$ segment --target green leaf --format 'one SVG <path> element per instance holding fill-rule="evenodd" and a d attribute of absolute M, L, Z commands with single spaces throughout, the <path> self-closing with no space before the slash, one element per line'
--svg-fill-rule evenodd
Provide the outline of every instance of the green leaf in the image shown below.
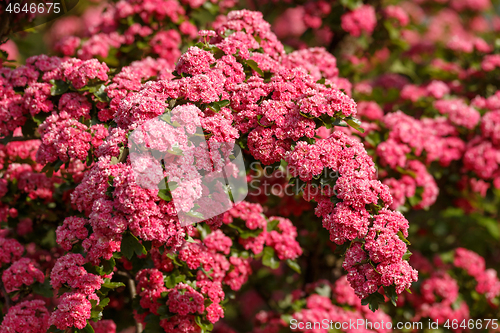
<path fill-rule="evenodd" d="M 393 26 L 393 25 L 390 21 L 386 20 L 385 20 L 383 24 L 387 31 L 391 40 L 396 40 L 400 37 L 399 30 Z"/>
<path fill-rule="evenodd" d="M 344 255 L 347 250 L 350 246 L 351 244 L 350 242 L 346 242 L 341 245 L 337 245 L 334 251 L 334 254 L 337 254 Z"/>
<path fill-rule="evenodd" d="M 121 282 L 113 282 L 107 281 L 109 282 L 105 282 L 102 286 L 106 288 L 113 289 L 115 289 L 119 287 L 125 286 L 125 284 Z"/>
<path fill-rule="evenodd" d="M 280 263 L 277 257 L 273 248 L 271 247 L 266 246 L 263 251 L 262 264 L 273 269 L 277 269 L 279 267 Z"/>
<path fill-rule="evenodd" d="M 38 282 L 34 283 L 32 289 L 34 293 L 41 295 L 44 297 L 49 298 L 53 297 L 53 290 L 50 284 L 50 283 L 49 279 L 46 279 L 43 284 Z"/>
<path fill-rule="evenodd" d="M 93 333 L 95 332 L 93 328 L 90 324 L 91 323 L 87 323 L 87 324 L 83 329 L 79 330 L 80 332 L 89 333 Z"/>
<path fill-rule="evenodd" d="M 276 219 L 274 220 L 273 220 L 269 222 L 268 221 L 267 227 L 267 231 L 269 232 L 273 230 L 278 226 L 279 222 L 280 221 Z"/>
<path fill-rule="evenodd" d="M 288 314 L 283 314 L 282 316 L 281 314 L 281 319 L 287 324 L 285 325 L 289 325 L 292 319 L 293 319 L 292 315 Z"/>
<path fill-rule="evenodd" d="M 410 258 L 412 254 L 412 251 L 411 253 L 408 249 L 404 255 L 403 255 L 402 259 L 408 261 Z"/>
<path fill-rule="evenodd" d="M 264 72 L 259 67 L 257 63 L 253 60 L 247 60 L 246 62 L 248 66 L 258 73 L 260 75 L 263 77 L 264 76 Z"/>
<path fill-rule="evenodd" d="M 179 148 L 177 147 L 173 147 L 172 149 L 167 151 L 167 153 L 178 156 L 182 156 L 183 155 L 183 151 Z"/>
<path fill-rule="evenodd" d="M 113 257 L 109 260 L 101 260 L 101 266 L 96 267 L 97 273 L 100 275 L 110 274 L 113 270 L 115 266 L 116 263 L 114 258 Z"/>
<path fill-rule="evenodd" d="M 241 238 L 246 239 L 252 237 L 256 237 L 264 230 L 260 229 L 250 230 L 245 230 L 239 227 L 233 223 L 232 223 L 228 225 L 230 227 L 237 230 Z"/>
<path fill-rule="evenodd" d="M 101 102 L 108 102 L 112 99 L 110 99 L 105 91 L 106 86 L 103 84 L 101 84 L 98 89 L 94 92 L 94 96 Z"/>
<path fill-rule="evenodd" d="M 213 324 L 204 319 L 203 317 L 199 316 L 195 316 L 195 321 L 197 325 L 201 328 L 203 332 L 209 332 L 213 330 Z"/>
<path fill-rule="evenodd" d="M 346 7 L 351 10 L 354 10 L 360 6 L 361 6 L 362 2 L 363 1 L 357 0 L 341 0 L 340 3 L 342 6 Z"/>
<path fill-rule="evenodd" d="M 300 266 L 295 260 L 287 259 L 286 262 L 289 267 L 296 272 L 300 274 L 301 274 L 301 270 Z"/>
<path fill-rule="evenodd" d="M 51 88 L 51 95 L 53 96 L 60 95 L 66 92 L 69 88 L 69 84 L 61 80 L 51 80 L 50 83 L 52 83 L 53 86 Z"/>
<path fill-rule="evenodd" d="M 60 167 L 64 164 L 64 162 L 60 160 L 57 160 L 54 164 L 54 169 L 56 172 L 59 171 Z"/>
<path fill-rule="evenodd" d="M 51 325 L 47 331 L 47 333 L 51 333 L 55 332 L 59 333 L 60 332 L 65 332 L 63 331 L 58 329 L 53 325 Z"/>
<path fill-rule="evenodd" d="M 201 219 L 205 219 L 202 213 L 194 211 L 190 211 L 185 215 Z"/>
<path fill-rule="evenodd" d="M 397 231 L 399 232 L 397 233 L 400 239 L 409 246 L 410 245 L 412 244 L 405 238 L 405 237 L 401 231 Z"/>
<path fill-rule="evenodd" d="M 177 182 L 174 181 L 168 182 L 166 178 L 165 180 L 169 190 L 172 191 L 174 191 L 179 186 Z"/>
<path fill-rule="evenodd" d="M 46 173 L 46 175 L 49 179 L 50 178 L 53 176 L 54 170 L 53 166 L 49 163 L 50 164 L 47 164 L 43 167 L 42 172 Z"/>
<path fill-rule="evenodd" d="M 169 190 L 167 189 L 160 189 L 158 192 L 158 197 L 163 200 L 169 202 L 172 200 L 172 197 Z"/>
<path fill-rule="evenodd" d="M 99 304 L 99 306 L 103 308 L 107 306 L 109 304 L 110 300 L 109 298 L 105 298 L 101 300 Z"/>
<path fill-rule="evenodd" d="M 332 124 L 333 126 L 348 127 L 348 125 L 343 119 L 337 118 L 332 122 Z"/>
<path fill-rule="evenodd" d="M 365 298 L 361 300 L 362 305 L 369 305 L 369 309 L 374 312 L 379 308 L 379 304 L 384 302 L 385 300 L 383 295 L 378 292 L 376 292 L 372 294 Z"/>
<path fill-rule="evenodd" d="M 332 291 L 330 286 L 326 284 L 324 284 L 324 285 L 316 287 L 314 291 L 319 295 L 325 297 L 329 298 L 331 297 L 331 293 Z"/>
<path fill-rule="evenodd" d="M 146 324 L 143 333 L 159 333 L 164 332 L 163 328 L 160 325 L 160 319 L 157 315 L 149 314 L 146 318 L 145 320 Z"/>
<path fill-rule="evenodd" d="M 228 100 L 221 100 L 223 101 L 213 102 L 210 107 L 213 111 L 218 112 L 224 107 L 230 104 L 230 101 Z"/>
<path fill-rule="evenodd" d="M 171 289 L 172 289 L 176 286 L 175 279 L 175 278 L 174 274 L 168 274 L 164 279 L 166 288 Z"/>
<path fill-rule="evenodd" d="M 178 284 L 184 282 L 186 282 L 186 276 L 182 274 L 174 273 L 172 272 L 171 274 L 167 275 L 164 279 L 165 285 L 168 289 L 172 289 L 173 288 Z"/>
<path fill-rule="evenodd" d="M 383 288 L 386 296 L 390 299 L 392 304 L 395 306 L 397 306 L 396 301 L 397 303 L 398 297 L 395 287 L 392 285 L 390 286 L 384 286 Z"/>
<path fill-rule="evenodd" d="M 414 197 L 410 197 L 409 196 L 408 201 L 411 206 L 415 206 L 419 204 L 421 202 L 421 198 L 420 198 L 417 196 L 412 196 Z"/>
<path fill-rule="evenodd" d="M 417 175 L 416 172 L 413 171 L 408 169 L 404 169 L 399 166 L 397 166 L 396 170 L 400 173 L 402 174 L 409 175 L 413 178 L 417 179 Z"/>
<path fill-rule="evenodd" d="M 125 233 L 122 239 L 120 252 L 124 255 L 130 260 L 134 254 L 139 255 L 143 255 L 147 254 L 147 252 L 145 248 L 134 235 L 128 232 L 126 233 Z"/>
<path fill-rule="evenodd" d="M 496 239 L 500 239 L 500 225 L 497 220 L 484 216 L 478 216 L 476 217 L 478 224 L 479 224 L 486 228 L 489 234 Z"/>
<path fill-rule="evenodd" d="M 363 128 L 360 127 L 361 123 L 358 119 L 349 117 L 348 117 L 344 119 L 348 125 L 360 132 L 363 133 L 365 132 Z"/>

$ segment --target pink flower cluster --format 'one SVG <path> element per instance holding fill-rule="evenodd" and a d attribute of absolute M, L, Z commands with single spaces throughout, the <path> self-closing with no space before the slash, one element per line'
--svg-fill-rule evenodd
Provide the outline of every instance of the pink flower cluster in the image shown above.
<path fill-rule="evenodd" d="M 295 181 L 305 183 L 303 198 L 319 203 L 316 210 L 335 245 L 349 245 L 343 266 L 348 271 L 347 281 L 359 298 L 366 298 L 384 286 L 393 286 L 399 295 L 417 279 L 417 274 L 403 257 L 407 253 L 408 221 L 394 209 L 390 188 L 375 179 L 375 165 L 361 142 L 338 130 L 319 139 L 315 136 L 322 124 L 343 121 L 355 128 L 358 108 L 351 96 L 351 84 L 338 76 L 337 60 L 322 48 L 305 49 L 287 54 L 260 12 L 236 11 L 214 23 L 215 31 L 201 32 L 203 42 L 189 48 L 174 65 L 182 39 L 191 34 L 183 7 L 176 0 L 122 0 L 113 5 L 88 28 L 92 35 L 77 52 L 79 40 L 71 37 L 62 49 L 67 55 L 76 51 L 81 59 L 36 57 L 16 69 L 0 68 L 0 134 L 9 135 L 33 117 L 39 122 L 40 140 L 7 146 L 10 162 L 18 155 L 37 159 L 35 163 L 9 163 L 0 191 L 10 193 L 12 182 L 32 200 L 43 199 L 49 202 L 62 191 L 67 211 L 78 210 L 82 215 L 71 213 L 56 230 L 56 242 L 66 251 L 78 251 L 46 256 L 55 261 L 49 277 L 53 290 L 67 290 L 47 321 L 59 329 L 84 328 L 95 315 L 93 308 L 102 301 L 110 274 L 93 275 L 109 265 L 122 265 L 128 269 L 135 268 L 139 303 L 144 312 L 136 312 L 137 320 L 144 323 L 147 315 L 163 317 L 158 321 L 166 332 L 195 332 L 198 328 L 195 318 L 214 323 L 224 316 L 222 305 L 225 289 L 240 290 L 252 272 L 251 263 L 253 255 L 273 253 L 273 260 L 287 260 L 289 264 L 302 254 L 297 229 L 289 219 L 272 215 L 257 204 L 242 202 L 204 224 L 182 226 L 177 210 L 203 212 L 211 203 L 201 196 L 209 191 L 198 180 L 227 156 L 222 143 L 237 142 L 262 165 L 286 162 Z M 362 103 L 359 108 L 361 117 L 380 121 L 389 132 L 387 141 L 380 145 L 382 163 L 416 174 L 404 179 L 404 197 L 423 187 L 421 207 L 428 207 L 437 197 L 436 185 L 420 161 L 405 158 L 407 153 L 426 154 L 427 162 L 438 160 L 444 164 L 451 162 L 461 147 L 447 119 L 411 121 L 400 112 L 386 115 L 376 103 Z M 181 201 L 169 200 L 156 187 L 157 179 L 145 179 L 155 186 L 141 187 L 134 171 L 132 140 L 128 142 L 132 129 L 146 147 L 164 153 L 165 170 L 159 174 L 161 180 L 166 174 L 180 185 L 169 194 L 186 194 Z M 24 249 L 14 241 L 1 238 L 0 262 L 13 265 L 2 274 L 8 291 L 45 278 L 28 258 L 20 259 Z M 316 312 L 346 319 L 362 314 L 366 318 L 376 318 L 346 291 L 343 297 L 358 311 L 352 315 L 318 294 L 307 297 L 307 309 L 297 314 L 309 318 Z M 146 58 L 133 63 L 116 73 L 92 56 L 107 57 L 112 47 L 125 51 L 137 38 L 145 42 L 140 47 L 165 59 Z M 342 27 L 354 36 L 364 31 L 371 35 L 377 23 L 373 7 L 366 5 L 342 17 Z M 317 28 L 330 10 L 330 4 L 320 1 L 304 8 L 309 26 Z M 194 135 L 200 125 L 211 149 L 209 155 L 198 149 L 191 154 L 169 154 L 188 150 L 188 137 Z M 423 139 L 431 133 L 443 143 L 435 152 L 423 147 Z M 438 99 L 449 93 L 441 83 L 430 83 L 430 94 Z M 155 24 L 166 19 L 180 27 L 154 33 Z M 16 218 L 18 211 L 2 204 L 2 216 Z M 135 256 L 154 265 L 137 269 Z M 404 21 L 397 7 L 386 14 Z M 43 163 L 56 172 L 49 177 L 42 173 Z M 165 129 L 167 120 L 174 124 L 175 135 Z M 213 197 L 219 200 L 225 193 L 221 185 Z M 196 9 L 205 1 L 184 1 Z M 58 183 L 68 181 L 71 191 L 65 191 Z M 150 164 L 143 159 L 138 165 L 147 171 Z M 124 23 L 132 14 L 140 23 Z M 28 230 L 39 226 L 25 219 Z M 22 135 L 30 137 L 29 126 L 24 126 Z M 134 244 L 133 259 L 128 254 L 130 244 Z M 453 109 L 444 111 L 452 122 Z M 112 324 L 101 329 L 114 331 Z M 199 123 L 189 122 L 199 116 Z"/>
<path fill-rule="evenodd" d="M 386 166 L 403 174 L 400 179 L 386 178 L 383 183 L 389 186 L 394 200 L 391 208 L 395 209 L 404 204 L 406 199 L 415 196 L 418 187 L 422 189 L 418 203 L 413 206 L 419 209 L 428 207 L 434 203 L 439 192 L 436 182 L 425 166 L 437 160 L 441 166 L 447 167 L 453 161 L 460 160 L 466 150 L 466 144 L 459 136 L 457 129 L 449 123 L 448 119 L 440 118 L 425 118 L 418 120 L 399 111 L 394 113 L 390 113 L 383 117 L 383 124 L 390 131 L 387 140 L 382 142 L 375 148 L 382 166 Z M 421 158 L 425 159 L 425 164 L 417 160 L 408 160 L 409 156 L 415 158 Z M 426 144 L 431 137 L 433 145 Z"/>
<path fill-rule="evenodd" d="M 13 263 L 10 267 L 3 272 L 2 277 L 2 281 L 7 292 L 11 292 L 20 289 L 23 285 L 27 286 L 31 286 L 35 282 L 43 283 L 45 277 L 44 276 L 43 272 L 38 269 L 35 264 L 31 259 L 27 258 L 22 258 Z"/>
<path fill-rule="evenodd" d="M 51 315 L 49 319 L 49 324 L 54 326 L 59 329 L 63 330 L 69 327 L 75 327 L 79 329 L 82 329 L 87 326 L 87 319 L 89 319 L 91 315 L 91 303 L 86 298 L 86 296 L 80 293 L 71 292 L 69 293 L 64 293 L 57 308 Z"/>
<path fill-rule="evenodd" d="M 51 272 L 51 284 L 53 288 L 57 290 L 64 286 L 68 286 L 80 294 L 91 299 L 98 299 L 95 294 L 96 290 L 99 290 L 104 281 L 100 276 L 93 274 L 87 272 L 83 266 L 86 262 L 85 258 L 81 254 L 68 253 L 57 260 Z"/>
<path fill-rule="evenodd" d="M 341 331 L 350 333 L 359 332 L 377 332 L 384 333 L 393 331 L 385 325 L 381 327 L 380 323 L 385 322 L 390 322 L 391 318 L 381 310 L 374 312 L 361 305 L 361 301 L 353 292 L 353 291 L 344 275 L 332 284 L 328 281 L 322 280 L 312 284 L 306 285 L 305 292 L 301 290 L 292 291 L 293 299 L 297 304 L 301 304 L 299 310 L 295 309 L 292 316 L 296 324 L 301 323 L 300 327 L 293 327 L 296 332 L 311 332 L 326 333 L 330 331 L 330 326 L 319 325 L 313 326 L 315 322 L 320 323 L 326 318 L 334 323 L 355 322 L 361 320 L 372 323 L 372 327 L 363 325 L 358 326 L 354 325 L 344 325 Z M 290 327 L 290 324 L 276 317 L 277 313 L 260 311 L 256 316 L 257 326 L 251 333 L 276 332 L 283 328 Z M 324 290 L 328 290 L 328 295 L 316 293 L 318 289 Z M 372 328 L 375 322 L 379 323 L 377 328 Z"/>
<path fill-rule="evenodd" d="M 422 318 L 430 318 L 435 321 L 444 322 L 449 319 L 460 321 L 469 319 L 469 309 L 467 305 L 464 301 L 460 301 L 458 308 L 452 307 L 452 305 L 457 299 L 459 292 L 459 287 L 456 281 L 447 274 L 445 273 L 437 273 L 424 282 L 421 287 L 422 299 L 422 303 L 419 307 L 416 314 L 416 320 Z M 438 303 L 437 299 L 441 299 Z"/>
<path fill-rule="evenodd" d="M 453 264 L 457 267 L 464 269 L 469 275 L 475 278 L 477 282 L 476 291 L 481 294 L 484 294 L 489 302 L 500 296 L 500 281 L 495 270 L 493 269 L 486 269 L 484 258 L 469 250 L 462 248 L 457 248 L 455 251 Z"/>
<path fill-rule="evenodd" d="M 359 37 L 363 31 L 369 35 L 371 35 L 376 25 L 377 21 L 375 13 L 375 9 L 369 5 L 364 5 L 352 11 L 342 15 L 341 20 L 341 25 L 343 29 L 355 37 Z"/>
<path fill-rule="evenodd" d="M 19 260 L 24 252 L 24 248 L 17 240 L 9 238 L 0 237 L 0 264 L 9 264 Z"/>
<path fill-rule="evenodd" d="M 5 333 L 21 333 L 26 332 L 41 333 L 45 333 L 49 327 L 49 312 L 45 306 L 45 302 L 42 300 L 30 300 L 21 302 L 11 307 L 5 316 L 0 326 L 0 332 Z"/>

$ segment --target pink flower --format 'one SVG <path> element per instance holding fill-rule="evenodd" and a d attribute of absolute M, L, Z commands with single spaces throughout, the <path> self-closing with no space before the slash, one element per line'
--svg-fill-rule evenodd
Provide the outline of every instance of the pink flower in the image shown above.
<path fill-rule="evenodd" d="M 355 37 L 359 37 L 363 31 L 370 35 L 373 31 L 375 27 L 377 22 L 374 8 L 369 5 L 364 5 L 351 12 L 342 15 L 341 20 L 341 25 L 344 30 L 348 32 Z"/>

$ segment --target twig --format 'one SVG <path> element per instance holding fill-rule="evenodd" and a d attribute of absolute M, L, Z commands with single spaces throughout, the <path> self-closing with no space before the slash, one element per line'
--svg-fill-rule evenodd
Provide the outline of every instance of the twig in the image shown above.
<path fill-rule="evenodd" d="M 129 290 L 130 296 L 132 300 L 134 299 L 136 295 L 136 291 L 135 282 L 133 278 L 128 272 L 118 271 L 117 270 L 116 274 L 123 277 L 127 279 L 127 285 Z M 142 325 L 139 321 L 135 320 L 136 326 L 136 333 L 142 333 L 143 329 Z"/>
<path fill-rule="evenodd" d="M 5 302 L 6 307 L 7 311 L 9 310 L 11 303 L 10 297 L 9 297 L 7 292 L 3 284 L 3 283 L 0 282 L 2 292 L 4 296 Z"/>

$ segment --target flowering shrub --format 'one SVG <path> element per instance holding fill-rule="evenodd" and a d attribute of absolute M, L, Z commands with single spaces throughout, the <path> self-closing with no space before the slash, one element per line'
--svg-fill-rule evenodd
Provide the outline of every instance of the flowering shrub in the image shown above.
<path fill-rule="evenodd" d="M 446 327 L 446 320 L 464 321 L 499 318 L 500 282 L 497 276 L 500 190 L 500 93 L 498 89 L 498 41 L 495 36 L 500 20 L 491 1 L 403 1 L 391 4 L 354 1 L 289 1 L 119 0 L 85 5 L 47 27 L 45 36 L 51 55 L 37 54 L 21 62 L 0 58 L 0 262 L 2 305 L 0 332 L 115 332 L 128 329 L 147 332 L 280 332 L 285 331 L 328 332 L 328 328 L 307 328 L 293 323 L 362 320 L 373 322 L 438 321 L 443 330 L 468 331 L 470 326 Z M 211 171 L 238 171 L 228 144 L 242 148 L 250 194 L 236 205 L 227 200 L 230 190 L 210 176 Z M 138 142 L 164 161 L 159 171 L 151 172 L 153 163 L 142 155 Z M 194 136 L 205 140 L 207 145 L 191 148 Z M 25 16 L 12 16 L 13 21 L 27 25 Z M 363 331 L 391 332 L 391 326 Z M 185 223 L 184 215 L 198 218 L 194 223 Z M 203 219 L 209 210 L 223 213 Z M 210 190 L 200 179 L 215 184 Z"/>

